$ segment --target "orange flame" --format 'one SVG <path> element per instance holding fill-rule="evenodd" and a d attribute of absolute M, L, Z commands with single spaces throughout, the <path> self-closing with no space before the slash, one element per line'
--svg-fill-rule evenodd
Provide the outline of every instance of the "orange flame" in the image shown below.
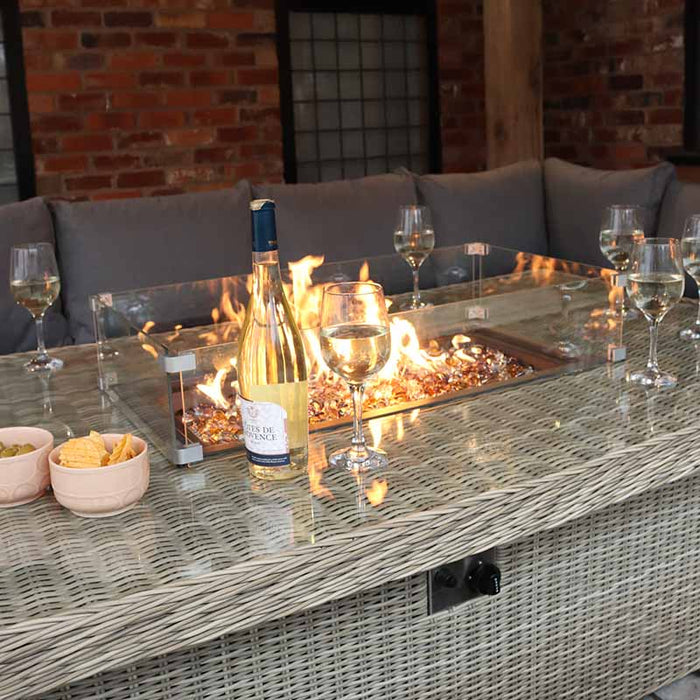
<path fill-rule="evenodd" d="M 373 480 L 369 488 L 365 489 L 365 494 L 369 503 L 373 506 L 379 506 L 384 500 L 388 491 L 388 482 L 384 479 L 378 478 Z"/>
<path fill-rule="evenodd" d="M 362 282 L 370 280 L 369 269 L 369 264 L 367 260 L 365 260 L 362 265 L 359 271 L 358 278 Z"/>
<path fill-rule="evenodd" d="M 196 389 L 207 397 L 218 407 L 228 411 L 231 407 L 231 403 L 223 394 L 223 388 L 228 371 L 225 367 L 217 371 L 213 379 L 209 379 L 205 384 L 196 384 Z"/>
<path fill-rule="evenodd" d="M 311 441 L 309 444 L 308 475 L 310 492 L 314 495 L 320 498 L 325 498 L 334 499 L 332 492 L 323 482 L 323 478 L 324 472 L 329 466 L 325 456 L 323 444 L 319 442 Z"/>

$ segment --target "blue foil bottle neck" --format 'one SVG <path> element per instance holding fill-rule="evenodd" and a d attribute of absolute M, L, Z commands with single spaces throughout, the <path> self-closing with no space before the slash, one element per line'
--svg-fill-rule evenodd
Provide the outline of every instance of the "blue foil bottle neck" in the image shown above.
<path fill-rule="evenodd" d="M 273 201 L 268 199 L 253 200 L 250 204 L 252 224 L 252 251 L 262 253 L 278 250 L 276 229 L 275 210 L 275 205 Z"/>

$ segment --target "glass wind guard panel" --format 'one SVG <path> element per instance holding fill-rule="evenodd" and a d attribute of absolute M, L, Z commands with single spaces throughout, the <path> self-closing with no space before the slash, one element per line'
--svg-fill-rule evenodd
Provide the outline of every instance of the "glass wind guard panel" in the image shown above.
<path fill-rule="evenodd" d="M 326 370 L 318 353 L 318 313 L 324 283 L 369 278 L 384 285 L 392 321 L 392 369 L 368 387 L 366 409 L 368 417 L 406 411 L 526 381 L 576 371 L 606 362 L 609 346 L 622 346 L 622 323 L 610 310 L 620 295 L 608 270 L 478 243 L 435 249 L 421 269 L 421 297 L 429 305 L 419 310 L 403 310 L 411 299 L 411 270 L 398 254 L 327 264 L 312 255 L 289 266 L 283 277 L 305 339 L 311 379 L 310 406 L 312 431 L 350 422 L 347 387 Z M 101 388 L 129 414 L 173 463 L 186 463 L 223 450 L 240 448 L 236 402 L 236 370 L 237 338 L 244 318 L 250 280 L 247 275 L 102 295 L 94 298 Z"/>

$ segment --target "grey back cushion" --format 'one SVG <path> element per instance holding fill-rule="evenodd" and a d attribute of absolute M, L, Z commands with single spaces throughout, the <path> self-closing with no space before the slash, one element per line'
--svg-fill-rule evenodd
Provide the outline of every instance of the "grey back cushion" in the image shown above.
<path fill-rule="evenodd" d="M 77 342 L 88 342 L 94 339 L 89 296 L 100 292 L 115 292 L 150 286 L 220 277 L 250 272 L 251 265 L 250 186 L 246 180 L 232 188 L 209 192 L 150 198 L 77 203 L 56 202 L 52 205 L 63 277 L 64 303 L 71 332 Z"/>
<path fill-rule="evenodd" d="M 428 175 L 417 177 L 419 199 L 431 209 L 436 236 L 435 245 L 441 247 L 476 241 L 486 242 L 494 245 L 542 254 L 547 252 L 542 175 L 541 163 L 531 160 L 480 173 Z"/>
<path fill-rule="evenodd" d="M 10 259 L 11 247 L 16 244 L 36 242 L 46 242 L 54 244 L 54 236 L 50 213 L 44 201 L 40 197 L 0 207 L 0 325 L 3 329 L 0 333 L 0 354 L 29 350 L 36 347 L 36 337 L 33 320 L 28 311 L 15 303 L 9 289 Z M 45 318 L 45 337 L 48 345 L 60 345 L 70 342 L 67 323 L 61 311 L 60 300 L 47 311 Z"/>
<path fill-rule="evenodd" d="M 620 171 L 607 171 L 579 166 L 552 157 L 544 162 L 547 223 L 551 256 L 590 264 L 611 267 L 600 251 L 599 238 L 601 219 L 605 207 L 612 204 L 632 204 L 644 206 L 647 210 L 645 233 L 649 237 L 655 234 L 660 203 L 674 171 L 672 164 L 664 163 L 649 168 Z"/>
<path fill-rule="evenodd" d="M 337 261 L 393 253 L 393 233 L 400 205 L 417 203 L 413 177 L 407 174 L 387 174 L 356 179 L 313 184 L 275 185 L 253 185 L 254 197 L 274 199 L 276 205 L 278 238 L 281 259 L 286 262 L 299 259 L 309 254 L 324 254 L 326 261 Z"/>
<path fill-rule="evenodd" d="M 700 214 L 700 184 L 681 182 L 674 178 L 669 185 L 662 201 L 657 235 L 661 237 L 672 237 L 681 238 L 682 236 L 686 219 L 693 214 Z M 695 282 L 690 276 L 686 275 L 685 295 L 697 297 L 697 286 Z"/>

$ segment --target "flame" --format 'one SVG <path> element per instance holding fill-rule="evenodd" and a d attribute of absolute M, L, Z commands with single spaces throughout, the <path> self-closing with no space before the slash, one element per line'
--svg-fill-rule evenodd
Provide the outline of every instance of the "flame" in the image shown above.
<path fill-rule="evenodd" d="M 369 269 L 369 264 L 367 260 L 365 260 L 360 268 L 358 276 L 358 280 L 364 282 L 370 280 Z"/>
<path fill-rule="evenodd" d="M 319 316 L 323 291 L 323 285 L 314 285 L 312 281 L 312 272 L 324 263 L 324 256 L 318 256 L 308 255 L 298 261 L 288 263 L 292 281 L 290 296 L 288 288 L 287 293 L 294 310 L 295 318 L 300 328 L 306 329 L 318 326 L 320 320 Z"/>
<path fill-rule="evenodd" d="M 154 359 L 158 359 L 158 354 L 157 352 L 152 346 L 145 343 L 141 344 L 142 349 L 150 354 Z"/>
<path fill-rule="evenodd" d="M 373 506 L 379 506 L 384 500 L 388 491 L 388 483 L 385 479 L 377 478 L 372 481 L 372 482 L 369 488 L 365 489 L 365 494 L 369 503 Z"/>
<path fill-rule="evenodd" d="M 510 283 L 513 284 L 520 282 L 525 272 L 529 271 L 533 282 L 538 286 L 545 286 L 551 283 L 554 274 L 557 269 L 558 259 L 522 252 L 518 252 L 515 257 L 516 264 L 509 278 Z M 563 265 L 561 270 L 566 271 Z"/>
<path fill-rule="evenodd" d="M 142 330 L 143 333 L 147 333 L 156 325 L 154 321 L 150 320 L 143 325 Z"/>
<path fill-rule="evenodd" d="M 222 368 L 217 371 L 213 379 L 208 379 L 205 383 L 196 385 L 196 389 L 210 399 L 218 407 L 228 411 L 231 407 L 231 402 L 224 397 L 223 392 L 223 386 L 228 373 L 227 368 Z"/>
<path fill-rule="evenodd" d="M 323 473 L 329 466 L 325 456 L 325 451 L 322 442 L 311 441 L 309 444 L 308 473 L 310 492 L 317 497 L 334 499 L 332 492 L 323 482 Z"/>
<path fill-rule="evenodd" d="M 372 436 L 373 446 L 378 449 L 381 445 L 383 434 L 383 428 L 381 419 L 373 419 L 368 421 L 368 427 L 370 432 Z"/>
<path fill-rule="evenodd" d="M 404 436 L 404 429 L 403 416 L 399 414 L 396 419 L 396 438 L 399 442 L 403 440 Z"/>

